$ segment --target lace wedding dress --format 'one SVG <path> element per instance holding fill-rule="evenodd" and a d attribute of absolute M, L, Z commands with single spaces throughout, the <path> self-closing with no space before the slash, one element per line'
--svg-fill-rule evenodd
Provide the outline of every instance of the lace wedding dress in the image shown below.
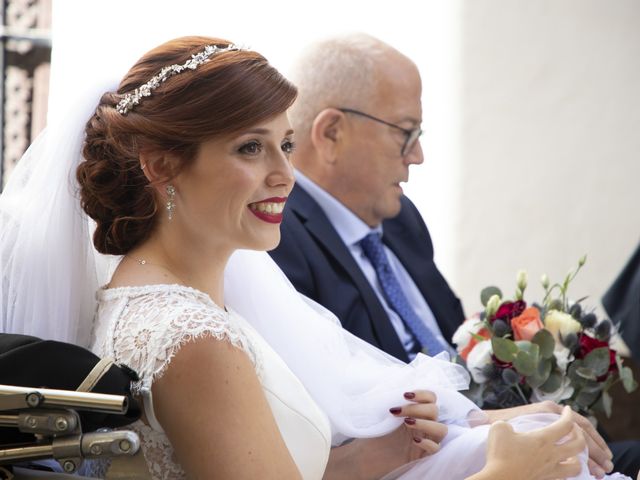
<path fill-rule="evenodd" d="M 330 426 L 327 418 L 314 402 L 298 379 L 258 333 L 241 317 L 232 311 L 226 311 L 215 304 L 208 295 L 188 287 L 176 285 L 151 285 L 139 287 L 124 287 L 98 290 L 98 308 L 94 325 L 94 335 L 91 348 L 97 355 L 110 357 L 133 368 L 140 375 L 140 381 L 133 385 L 134 392 L 148 391 L 154 381 L 163 375 L 174 356 L 185 343 L 207 336 L 230 343 L 245 352 L 253 363 L 282 436 L 304 479 L 321 479 L 327 462 L 331 444 Z M 142 451 L 152 479 L 175 479 L 186 478 L 184 471 L 174 458 L 171 444 L 159 425 L 155 428 L 138 420 L 130 427 L 140 435 Z"/>

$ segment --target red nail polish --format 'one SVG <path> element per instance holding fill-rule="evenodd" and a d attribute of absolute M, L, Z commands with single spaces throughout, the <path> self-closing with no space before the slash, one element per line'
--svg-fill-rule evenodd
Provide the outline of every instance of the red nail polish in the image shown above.
<path fill-rule="evenodd" d="M 414 436 L 413 439 L 415 443 L 421 443 L 422 440 L 423 439 L 417 436 Z"/>
<path fill-rule="evenodd" d="M 415 425 L 416 421 L 416 419 L 411 417 L 408 417 L 404 419 L 404 422 L 408 425 Z"/>
<path fill-rule="evenodd" d="M 414 399 L 416 395 L 415 394 L 414 392 L 405 392 L 404 394 L 404 398 L 408 400 L 410 400 Z"/>
<path fill-rule="evenodd" d="M 390 413 L 394 414 L 392 415 L 397 415 L 401 413 L 402 410 L 401 407 L 394 407 L 389 409 Z"/>

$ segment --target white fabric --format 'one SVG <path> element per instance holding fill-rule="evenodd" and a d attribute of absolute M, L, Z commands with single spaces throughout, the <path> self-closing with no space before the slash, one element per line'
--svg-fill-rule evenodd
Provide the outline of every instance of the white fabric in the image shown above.
<path fill-rule="evenodd" d="M 95 338 L 91 347 L 98 356 L 110 355 L 119 363 L 125 363 L 138 372 L 141 380 L 133 386 L 138 391 L 142 388 L 150 389 L 154 381 L 161 377 L 182 345 L 200 338 L 209 337 L 228 342 L 246 352 L 253 363 L 282 436 L 303 477 L 307 479 L 321 479 L 330 452 L 330 427 L 326 417 L 313 401 L 300 382 L 260 336 L 241 318 L 233 312 L 227 312 L 213 303 L 209 296 L 192 288 L 176 285 L 150 285 L 142 287 L 123 287 L 112 289 L 101 289 L 98 293 L 98 309 L 95 322 Z M 153 479 L 177 479 L 186 478 L 184 471 L 173 459 L 173 449 L 165 434 L 139 421 L 130 426 L 140 435 L 143 454 Z"/>
<path fill-rule="evenodd" d="M 375 232 L 383 233 L 383 225 L 371 228 L 338 200 L 299 171 L 295 172 L 296 181 L 316 202 L 324 212 L 371 286 L 380 302 L 410 359 L 415 358 L 416 340 L 402 319 L 388 303 L 383 292 L 374 267 L 364 253 L 359 243 L 366 235 Z M 443 335 L 433 313 L 426 300 L 411 277 L 393 251 L 384 244 L 384 249 L 394 274 L 402 286 L 404 293 L 413 309 L 440 343 L 450 349 L 450 353 L 455 353 Z"/>
<path fill-rule="evenodd" d="M 283 273 L 266 253 L 242 250 L 233 253 L 225 273 L 225 304 L 237 311 L 253 325 L 303 382 L 315 400 L 328 415 L 333 425 L 334 443 L 339 443 L 347 437 L 370 437 L 387 433 L 398 427 L 403 421 L 389 414 L 388 409 L 402 402 L 404 392 L 427 386 L 438 393 L 441 421 L 464 424 L 468 413 L 478 408 L 456 391 L 468 387 L 469 377 L 463 368 L 449 362 L 446 354 L 433 358 L 421 354 L 408 365 L 388 355 L 342 329 L 337 319 L 327 310 L 305 297 L 297 293 Z"/>
<path fill-rule="evenodd" d="M 88 346 L 91 319 L 95 310 L 94 294 L 97 288 L 107 280 L 107 272 L 98 272 L 103 257 L 96 257 L 90 241 L 90 222 L 80 207 L 75 179 L 75 168 L 80 160 L 85 123 L 93 112 L 102 92 L 114 88 L 114 82 L 96 82 L 91 90 L 77 91 L 77 99 L 69 98 L 68 110 L 46 128 L 34 142 L 13 171 L 0 199 L 0 331 L 33 335 Z"/>

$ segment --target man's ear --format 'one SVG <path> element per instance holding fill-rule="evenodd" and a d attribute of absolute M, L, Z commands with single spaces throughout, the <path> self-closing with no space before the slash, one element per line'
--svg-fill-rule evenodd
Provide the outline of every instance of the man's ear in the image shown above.
<path fill-rule="evenodd" d="M 319 113 L 315 118 L 311 128 L 310 137 L 315 148 L 325 159 L 331 163 L 336 161 L 341 144 L 344 140 L 345 116 L 340 110 L 333 108 L 327 108 Z"/>

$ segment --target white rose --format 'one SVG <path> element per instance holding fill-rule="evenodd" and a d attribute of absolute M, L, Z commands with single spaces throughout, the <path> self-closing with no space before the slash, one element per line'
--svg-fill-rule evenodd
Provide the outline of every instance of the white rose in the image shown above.
<path fill-rule="evenodd" d="M 549 393 L 543 392 L 538 389 L 533 389 L 531 397 L 532 402 L 541 402 L 546 400 L 550 400 L 558 403 L 571 397 L 574 393 L 574 389 L 571 385 L 570 379 L 565 377 L 560 387 L 556 391 Z"/>
<path fill-rule="evenodd" d="M 492 363 L 492 345 L 490 340 L 486 340 L 480 342 L 472 349 L 467 358 L 467 367 L 476 383 L 483 383 L 488 379 L 483 371 L 483 367 Z"/>
<path fill-rule="evenodd" d="M 482 320 L 481 322 L 478 316 L 465 320 L 457 329 L 452 338 L 452 341 L 457 347 L 458 354 L 468 345 L 472 338 L 472 334 L 477 334 L 483 326 Z"/>
<path fill-rule="evenodd" d="M 561 372 L 565 373 L 570 362 L 572 362 L 575 358 L 571 353 L 571 351 L 560 343 L 561 342 L 556 342 L 554 353 L 555 358 L 556 356 L 557 365 Z"/>
<path fill-rule="evenodd" d="M 544 321 L 545 328 L 551 332 L 558 343 L 560 336 L 565 337 L 571 333 L 578 333 L 582 328 L 581 324 L 568 314 L 557 310 L 551 310 L 546 314 Z"/>

